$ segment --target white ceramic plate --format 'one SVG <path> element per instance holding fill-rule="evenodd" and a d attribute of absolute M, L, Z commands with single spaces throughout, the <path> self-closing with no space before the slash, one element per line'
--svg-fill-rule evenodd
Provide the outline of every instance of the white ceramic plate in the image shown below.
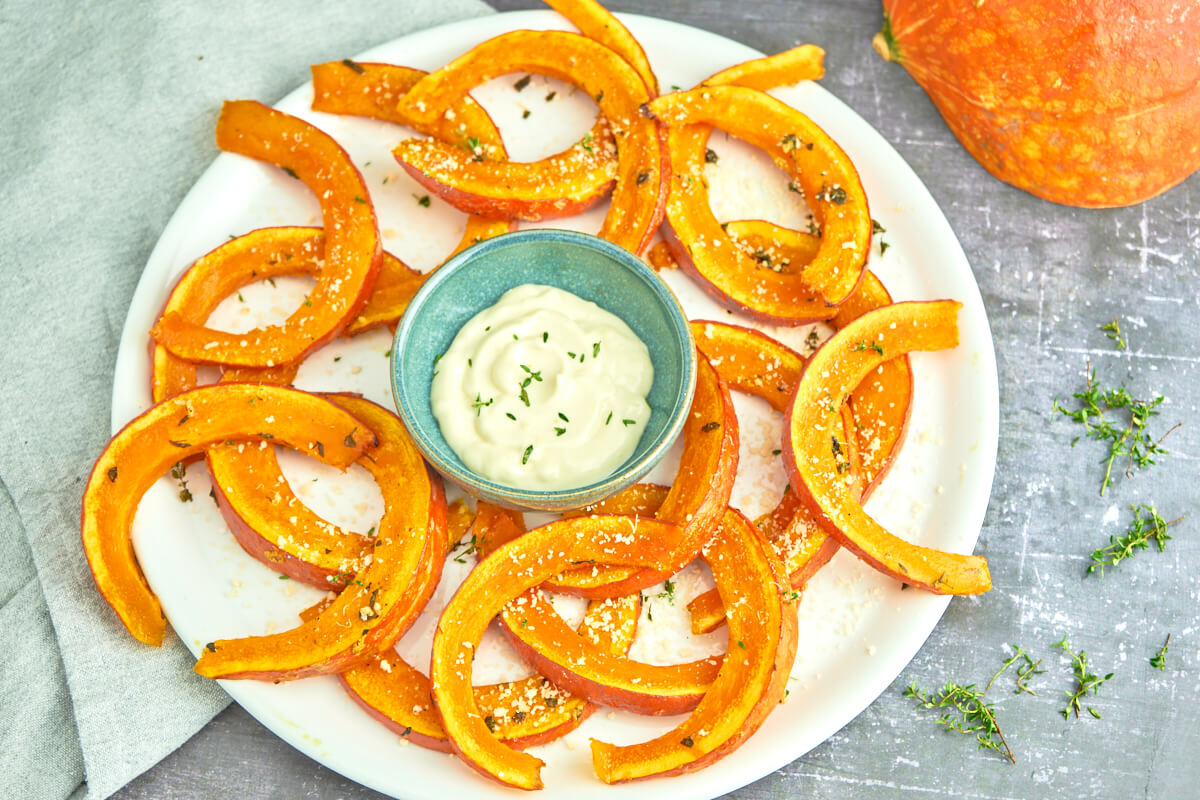
<path fill-rule="evenodd" d="M 897 300 L 951 297 L 962 301 L 960 346 L 952 352 L 915 355 L 916 392 L 908 440 L 889 476 L 867 505 L 872 514 L 901 535 L 920 543 L 963 553 L 973 550 L 986 508 L 995 464 L 999 404 L 994 353 L 982 301 L 962 249 L 932 197 L 899 155 L 857 114 L 819 86 L 808 83 L 776 94 L 808 114 L 845 148 L 861 172 L 875 218 L 886 227 L 887 254 L 873 250 L 872 266 Z M 641 741 L 672 727 L 678 720 L 599 712 L 566 739 L 534 750 L 547 761 L 545 798 L 714 797 L 749 783 L 805 754 L 855 717 L 891 682 L 923 644 L 949 599 L 906 590 L 842 552 L 811 583 L 800 608 L 800 646 L 787 700 L 752 739 L 724 761 L 693 775 L 607 787 L 592 774 L 587 743 L 591 736 L 623 744 Z M 164 477 L 141 502 L 134 529 L 136 553 L 176 632 L 194 653 L 210 639 L 283 630 L 321 593 L 275 575 L 238 549 L 210 501 L 203 468 L 187 473 L 194 502 L 180 502 L 175 481 Z M 306 189 L 277 170 L 232 155 L 221 155 L 180 205 L 149 260 L 127 317 L 114 381 L 113 430 L 150 406 L 147 334 L 171 286 L 192 260 L 228 238 L 266 224 L 319 224 L 319 208 Z M 223 683 L 231 696 L 277 735 L 324 765 L 379 791 L 411 800 L 511 796 L 511 791 L 484 780 L 451 757 L 409 745 L 361 712 L 330 677 L 277 685 L 248 681 Z M 388 149 L 403 133 L 391 125 L 310 112 L 311 85 L 302 86 L 278 104 L 278 108 L 312 121 L 344 143 L 364 173 L 379 212 L 385 247 L 418 268 L 431 269 L 458 240 L 464 216 L 435 199 L 428 209 L 416 202 L 424 194 L 392 161 Z M 537 78 L 519 94 L 506 76 L 476 94 L 500 126 L 515 158 L 538 158 L 576 142 L 591 124 L 594 106 L 570 87 Z M 765 158 L 736 141 L 716 134 L 711 145 L 722 159 L 708 168 L 715 210 L 723 220 L 762 216 L 800 228 L 805 222 L 781 176 Z M 664 89 L 694 84 L 717 70 L 762 54 L 715 34 L 657 19 L 627 15 L 622 17 L 646 48 Z M 355 57 L 433 69 L 486 38 L 514 29 L 571 28 L 548 11 L 504 14 L 453 24 L 396 40 Z M 737 397 L 743 452 L 733 503 L 753 516 L 773 506 L 786 481 L 776 456 L 782 422 L 760 400 Z M 356 390 L 390 407 L 386 355 L 392 343 L 386 331 L 332 343 L 307 361 L 296 382 L 301 388 Z M 377 519 L 382 503 L 371 479 L 356 467 L 343 475 L 285 454 L 283 466 L 298 494 L 319 512 L 355 530 L 366 530 Z M 676 603 L 657 597 L 633 655 L 660 663 L 722 649 L 722 633 L 691 639 L 683 604 L 710 579 L 696 568 L 679 581 Z M 219 308 L 212 321 L 233 331 L 280 319 L 297 304 L 307 284 L 291 279 L 249 288 Z M 430 608 L 398 650 L 423 667 L 435 616 L 471 564 L 451 562 Z M 664 274 L 691 317 L 746 322 L 713 304 L 685 276 Z M 477 660 L 477 683 L 516 677 L 523 669 L 493 636 Z M 605 212 L 602 208 L 556 225 L 595 232 Z M 807 328 L 766 329 L 803 351 Z M 677 451 L 651 478 L 669 481 L 678 457 Z M 566 602 L 563 614 L 580 614 Z"/>

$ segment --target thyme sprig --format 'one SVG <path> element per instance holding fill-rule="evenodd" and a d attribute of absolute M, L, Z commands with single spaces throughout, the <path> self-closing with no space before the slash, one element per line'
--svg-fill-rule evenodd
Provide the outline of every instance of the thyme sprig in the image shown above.
<path fill-rule="evenodd" d="M 1100 330 L 1104 332 L 1108 338 L 1114 341 L 1117 349 L 1123 351 L 1127 349 L 1127 343 L 1121 330 L 1118 321 L 1115 316 L 1111 322 L 1101 326 Z"/>
<path fill-rule="evenodd" d="M 1155 464 L 1155 457 L 1170 452 L 1161 447 L 1161 442 L 1179 426 L 1174 426 L 1158 439 L 1152 438 L 1146 429 L 1150 418 L 1159 414 L 1158 408 L 1166 399 L 1161 395 L 1149 401 L 1135 399 L 1125 388 L 1103 389 L 1097 385 L 1095 372 L 1089 362 L 1087 368 L 1087 385 L 1084 392 L 1073 393 L 1073 397 L 1081 401 L 1082 407 L 1076 410 L 1065 409 L 1055 398 L 1051 409 L 1084 426 L 1086 432 L 1072 440 L 1072 447 L 1083 437 L 1110 442 L 1109 455 L 1102 461 L 1106 467 L 1100 491 L 1102 497 L 1111 484 L 1113 466 L 1118 458 L 1128 458 L 1125 475 L 1132 478 L 1134 471 Z M 1129 415 L 1128 424 L 1123 427 L 1114 426 L 1106 412 L 1127 408 Z"/>
<path fill-rule="evenodd" d="M 963 686 L 953 682 L 947 682 L 940 692 L 923 692 L 912 683 L 905 691 L 904 696 L 917 700 L 919 708 L 932 709 L 948 709 L 937 722 L 947 730 L 965 734 L 975 734 L 979 749 L 992 749 L 1016 764 L 1015 757 L 1004 737 L 996 718 L 994 706 L 985 701 L 984 692 L 977 690 L 974 684 Z"/>
<path fill-rule="evenodd" d="M 1164 552 L 1167 540 L 1172 538 L 1167 532 L 1167 528 L 1183 520 L 1182 516 L 1169 522 L 1159 515 L 1154 505 L 1143 504 L 1138 506 L 1130 506 L 1134 514 L 1134 520 L 1125 535 L 1118 537 L 1110 536 L 1110 544 L 1091 553 L 1090 557 L 1092 562 L 1087 569 L 1087 574 L 1091 574 L 1098 569 L 1103 577 L 1105 566 L 1115 566 L 1124 560 L 1133 556 L 1140 550 L 1149 549 L 1151 540 L 1156 544 L 1159 552 Z"/>
<path fill-rule="evenodd" d="M 484 544 L 485 539 L 474 534 L 472 534 L 469 540 L 464 539 L 454 546 L 453 552 L 456 553 L 453 560 L 458 563 L 466 563 L 466 557 L 480 552 L 480 547 Z M 462 551 L 458 552 L 461 547 Z"/>
<path fill-rule="evenodd" d="M 1035 660 L 1020 646 L 1016 644 L 1009 644 L 1014 651 L 1012 656 L 1004 661 L 1001 667 L 989 681 L 985 688 L 985 692 L 989 691 L 996 679 L 1018 661 L 1022 662 L 1017 669 L 1017 680 L 1013 694 L 1026 693 L 1032 695 L 1037 695 L 1035 691 L 1029 688 L 1028 683 L 1030 679 L 1039 674 L 1043 674 L 1046 670 L 1040 668 L 1042 659 Z"/>
<path fill-rule="evenodd" d="M 1167 654 L 1169 644 L 1172 636 L 1169 632 L 1166 639 L 1160 649 L 1154 656 L 1150 657 L 1149 662 L 1151 666 L 1160 670 L 1166 670 L 1165 658 Z"/>
<path fill-rule="evenodd" d="M 1078 718 L 1083 707 L 1082 700 L 1090 690 L 1092 695 L 1097 695 L 1100 686 L 1112 678 L 1114 673 L 1109 673 L 1103 677 L 1091 672 L 1086 651 L 1081 650 L 1077 653 L 1070 649 L 1066 635 L 1052 646 L 1062 649 L 1070 656 L 1076 684 L 1073 690 L 1064 691 L 1068 699 L 1067 705 L 1059 711 L 1065 719 L 1069 719 L 1072 713 Z M 1086 710 L 1095 718 L 1101 718 L 1101 714 L 1089 705 Z"/>

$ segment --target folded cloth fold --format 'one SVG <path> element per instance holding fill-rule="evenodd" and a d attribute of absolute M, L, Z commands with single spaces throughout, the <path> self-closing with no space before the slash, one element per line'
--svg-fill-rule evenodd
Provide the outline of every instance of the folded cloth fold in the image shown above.
<path fill-rule="evenodd" d="M 217 684 L 193 675 L 191 654 L 171 635 L 159 649 L 132 640 L 96 591 L 78 540 L 80 495 L 91 465 L 110 434 L 110 400 L 118 340 L 133 291 L 155 241 L 186 191 L 216 154 L 212 130 L 222 99 L 246 96 L 272 102 L 308 78 L 308 64 L 345 57 L 400 35 L 490 11 L 478 0 L 406 0 L 400 3 L 333 4 L 310 0 L 234 4 L 147 4 L 129 0 L 83 5 L 65 0 L 9 0 L 0 16 L 0 91 L 6 106 L 0 122 L 6 157 L 0 161 L 0 240 L 2 244 L 0 336 L 4 371 L 0 386 L 0 728 L 5 767 L 0 772 L 0 797 L 57 800 L 71 796 L 102 800 L 175 749 L 229 702 Z"/>

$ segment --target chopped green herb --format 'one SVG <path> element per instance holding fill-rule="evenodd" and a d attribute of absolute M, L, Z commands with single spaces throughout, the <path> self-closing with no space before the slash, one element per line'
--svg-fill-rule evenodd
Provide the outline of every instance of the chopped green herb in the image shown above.
<path fill-rule="evenodd" d="M 359 195 L 354 196 L 354 201 L 358 203 L 364 204 L 367 202 L 364 198 Z"/>
<path fill-rule="evenodd" d="M 715 164 L 719 163 L 719 157 L 717 153 L 710 148 L 706 149 L 705 158 L 706 163 Z"/>
<path fill-rule="evenodd" d="M 608 425 L 611 421 L 613 415 L 613 411 L 610 411 L 606 419 L 605 425 Z"/>
<path fill-rule="evenodd" d="M 522 465 L 526 464 L 531 456 L 533 451 L 533 445 L 531 444 L 524 450 L 521 461 Z"/>
<path fill-rule="evenodd" d="M 597 342 L 593 343 L 593 358 L 599 357 L 598 356 L 601 346 L 601 342 Z"/>
<path fill-rule="evenodd" d="M 551 91 L 546 95 L 545 100 L 546 102 L 550 102 L 556 97 L 557 93 L 556 91 Z"/>
<path fill-rule="evenodd" d="M 342 64 L 353 70 L 355 72 L 359 74 L 365 74 L 365 68 L 348 58 L 342 60 Z"/>
<path fill-rule="evenodd" d="M 509 412 L 506 412 L 506 416 L 511 420 L 516 420 L 516 416 Z"/>
<path fill-rule="evenodd" d="M 477 411 L 477 418 L 481 415 L 482 408 L 489 406 L 494 402 L 494 398 L 490 398 L 486 401 L 482 401 L 480 393 L 477 393 L 475 400 L 472 404 L 472 408 Z"/>
<path fill-rule="evenodd" d="M 560 436 L 565 435 L 566 429 L 562 427 L 555 427 L 556 436 Z"/>
<path fill-rule="evenodd" d="M 636 420 L 630 419 L 622 419 L 623 426 L 628 426 L 636 424 Z"/>
<path fill-rule="evenodd" d="M 856 344 L 852 349 L 855 351 L 864 351 L 870 349 L 882 356 L 884 353 L 882 346 L 877 342 L 873 342 L 869 343 L 864 340 Z"/>
<path fill-rule="evenodd" d="M 284 172 L 294 179 L 299 180 L 299 176 L 292 168 L 288 167 L 283 167 Z"/>
<path fill-rule="evenodd" d="M 569 418 L 562 412 L 558 412 L 558 418 L 559 418 L 565 422 L 570 422 Z"/>
<path fill-rule="evenodd" d="M 746 649 L 746 645 L 743 640 L 739 640 L 738 639 L 737 644 L 741 649 Z"/>
<path fill-rule="evenodd" d="M 721 423 L 715 421 L 711 421 L 702 426 L 701 430 L 705 433 L 709 433 L 717 430 L 721 428 Z"/>
<path fill-rule="evenodd" d="M 428 194 L 420 196 L 413 194 L 414 198 L 416 198 L 418 204 L 423 207 L 427 208 L 431 206 L 431 199 Z"/>
<path fill-rule="evenodd" d="M 548 332 L 544 331 L 543 334 L 543 343 L 547 343 L 548 342 L 549 334 Z"/>
<path fill-rule="evenodd" d="M 594 152 L 593 147 L 591 143 L 592 139 L 592 135 L 589 133 L 584 136 L 584 138 L 579 142 L 579 146 L 586 150 L 587 152 L 592 153 Z"/>
<path fill-rule="evenodd" d="M 531 75 L 526 75 L 513 84 L 514 89 L 519 92 L 526 88 L 531 81 Z"/>

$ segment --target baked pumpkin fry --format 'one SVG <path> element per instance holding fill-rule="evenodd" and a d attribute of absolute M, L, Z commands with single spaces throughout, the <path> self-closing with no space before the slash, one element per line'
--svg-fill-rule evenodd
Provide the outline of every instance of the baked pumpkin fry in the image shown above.
<path fill-rule="evenodd" d="M 287 388 L 233 383 L 204 387 L 180 394 L 150 408 L 115 435 L 99 456 L 86 485 L 81 509 L 81 535 L 83 548 L 98 589 L 132 635 L 147 644 L 160 645 L 165 628 L 160 606 L 139 569 L 130 539 L 130 528 L 140 499 L 150 486 L 180 460 L 202 454 L 207 447 L 226 440 L 244 440 L 263 447 L 276 443 L 287 445 L 343 469 L 376 444 L 369 425 L 350 413 L 317 396 Z M 351 444 L 347 438 L 358 432 Z"/>
<path fill-rule="evenodd" d="M 888 532 L 863 510 L 856 484 L 841 466 L 840 454 L 843 444 L 837 427 L 828 423 L 853 389 L 885 360 L 916 350 L 935 350 L 955 347 L 959 341 L 955 317 L 961 304 L 951 301 L 895 303 L 864 314 L 825 342 L 806 364 L 789 413 L 783 438 L 784 462 L 797 495 L 827 531 L 871 566 L 906 583 L 940 594 L 979 594 L 992 587 L 985 558 L 977 556 L 949 553 L 909 543 Z"/>
<path fill-rule="evenodd" d="M 430 677 L 435 702 L 454 751 L 479 773 L 520 789 L 541 789 L 541 759 L 512 749 L 495 738 L 479 711 L 470 680 L 475 649 L 491 619 L 502 611 L 507 602 L 580 560 L 650 567 L 665 555 L 661 542 L 678 538 L 674 525 L 650 519 L 592 516 L 563 519 L 533 530 L 503 545 L 473 569 L 444 610 L 435 633 Z"/>
<path fill-rule="evenodd" d="M 720 591 L 729 599 L 729 648 L 715 679 L 694 711 L 678 726 L 651 741 L 621 747 L 593 739 L 592 744 L 593 767 L 602 781 L 609 784 L 653 776 L 679 774 L 704 768 L 736 750 L 755 731 L 783 698 L 797 648 L 797 621 L 794 606 L 785 601 L 786 577 L 780 564 L 751 522 L 732 508 L 725 515 L 717 535 L 704 552 Z"/>
<path fill-rule="evenodd" d="M 602 633 L 607 630 L 625 633 L 619 619 L 594 629 L 572 630 L 538 589 L 530 590 L 508 602 L 500 616 L 501 628 L 514 648 L 528 664 L 560 687 L 599 704 L 643 714 L 679 714 L 695 708 L 716 675 L 721 659 L 711 658 L 671 666 L 655 666 L 623 658 L 625 651 L 615 649 Z M 650 484 L 637 484 L 585 510 L 586 514 L 614 514 L 648 516 L 655 513 L 667 496 L 667 488 Z M 493 549 L 523 534 L 524 529 L 520 514 L 480 502 L 479 524 L 475 533 L 485 548 Z M 638 593 L 622 598 L 596 602 L 638 601 Z"/>
<path fill-rule="evenodd" d="M 467 95 L 453 107 L 452 113 L 427 124 L 412 119 L 400 112 L 398 105 L 401 98 L 426 72 L 412 68 L 388 64 L 344 60 L 311 66 L 314 91 L 312 109 L 329 113 L 360 116 L 410 127 L 428 136 L 448 142 L 458 142 L 473 139 L 500 156 L 506 156 L 502 138 L 487 112 Z M 370 301 L 351 326 L 351 333 L 357 333 L 372 324 L 395 324 L 411 296 L 401 293 L 393 300 L 384 288 L 401 285 L 382 270 Z M 451 256 L 474 244 L 515 229 L 511 220 L 469 215 L 460 241 Z M 381 311 L 399 307 L 398 313 Z"/>
<path fill-rule="evenodd" d="M 608 47 L 616 52 L 635 69 L 645 82 L 652 96 L 657 95 L 659 90 L 657 79 L 642 46 L 627 28 L 606 8 L 594 0 L 545 0 L 546 4 L 565 17 L 580 30 L 582 34 Z"/>
<path fill-rule="evenodd" d="M 451 748 L 431 699 L 429 678 L 392 653 L 382 653 L 364 664 L 338 675 L 344 687 L 366 712 L 415 744 L 448 753 Z M 488 728 L 510 747 L 522 749 L 556 739 L 576 729 L 597 707 L 583 698 L 568 694 L 543 677 L 534 676 L 526 679 L 474 687 L 475 697 Z M 615 654 L 624 653 L 632 642 L 640 603 L 635 597 L 594 601 L 586 612 L 580 632 L 590 637 L 607 636 L 606 645 Z"/>
<path fill-rule="evenodd" d="M 318 276 L 325 243 L 323 229 L 307 227 L 275 227 L 257 229 L 224 243 L 194 262 L 182 275 L 168 297 L 163 314 L 175 313 L 191 324 L 203 325 L 220 302 L 240 289 L 253 283 L 285 276 Z M 197 386 L 197 364 L 174 355 L 162 345 L 151 342 L 152 396 L 156 403 Z M 376 288 L 361 315 L 347 327 L 346 332 L 352 335 L 368 328 L 371 324 L 359 324 L 367 314 L 378 316 L 381 310 L 374 299 L 382 291 L 386 291 L 384 315 L 393 313 L 399 299 L 394 297 L 398 286 L 412 284 L 411 275 L 423 281 L 423 276 L 410 270 L 397 258 L 384 251 Z M 224 381 L 290 384 L 299 366 L 299 361 L 264 368 L 230 367 L 221 374 Z M 418 279 L 411 289 L 413 294 L 419 286 Z"/>
<path fill-rule="evenodd" d="M 364 423 L 344 434 L 348 443 L 369 427 L 379 436 L 379 446 L 359 463 L 375 477 L 384 499 L 384 511 L 372 544 L 372 560 L 356 573 L 341 576 L 346 586 L 337 598 L 315 618 L 291 630 L 275 634 L 211 642 L 204 649 L 194 670 L 205 677 L 285 680 L 340 672 L 393 645 L 417 617 L 436 583 L 421 578 L 428 570 L 439 576 L 446 549 L 446 504 L 439 480 L 432 478 L 398 417 L 371 402 L 348 395 L 338 395 L 335 402 L 352 410 Z M 436 571 L 429 568 L 431 558 L 436 561 Z"/>
<path fill-rule="evenodd" d="M 487 80 L 509 73 L 531 72 L 558 78 L 577 86 L 595 100 L 615 142 L 617 167 L 610 209 L 599 235 L 639 254 L 645 250 L 662 217 L 666 201 L 664 189 L 668 165 L 657 124 L 640 113 L 641 106 L 652 97 L 639 73 L 614 51 L 583 36 L 560 31 L 514 31 L 488 40 L 418 82 L 401 101 L 401 111 L 427 123 L 444 114 L 451 102 Z M 401 152 L 397 157 L 413 177 L 457 207 L 472 212 L 485 212 L 485 207 L 472 205 L 461 188 L 448 183 L 454 176 L 420 168 L 405 161 Z M 503 197 L 562 203 L 562 209 L 598 198 L 549 197 L 537 188 L 550 178 L 546 175 L 531 185 L 512 184 L 513 189 L 500 188 Z M 586 138 L 570 149 L 597 159 L 598 142 Z M 479 182 L 477 197 L 496 188 L 495 181 Z M 468 162 L 456 163 L 453 169 L 461 172 Z M 482 154 L 474 151 L 471 159 Z"/>
<path fill-rule="evenodd" d="M 842 303 L 854 290 L 864 272 L 871 233 L 871 222 L 866 197 L 851 161 L 834 141 L 803 114 L 764 93 L 740 86 L 722 85 L 663 95 L 650 103 L 650 111 L 667 126 L 673 173 L 664 235 L 681 265 L 693 272 L 720 301 L 735 303 L 760 318 L 788 325 L 832 317 L 823 307 Z M 790 185 L 805 197 L 821 230 L 821 243 L 814 258 L 797 274 L 773 271 L 738 250 L 712 214 L 703 177 L 704 146 L 696 125 L 715 126 L 764 150 L 792 180 Z"/>
<path fill-rule="evenodd" d="M 570 570 L 547 583 L 548 590 L 587 597 L 610 597 L 635 593 L 671 577 L 695 558 L 714 533 L 730 497 L 737 469 L 739 449 L 738 424 L 728 387 L 702 353 L 698 351 L 696 388 L 682 436 L 684 443 L 678 473 L 655 518 L 680 525 L 682 536 L 670 546 L 669 557 L 652 568 L 639 570 L 608 565 L 599 565 Z"/>
<path fill-rule="evenodd" d="M 190 322 L 177 312 L 167 312 L 157 321 L 150 335 L 174 354 L 195 362 L 257 367 L 271 367 L 297 361 L 340 334 L 366 303 L 377 276 L 382 255 L 377 221 L 366 185 L 347 153 L 332 137 L 304 121 L 252 101 L 226 101 L 217 125 L 217 144 L 221 149 L 271 163 L 289 171 L 305 182 L 320 201 L 326 238 L 323 270 L 307 300 L 281 325 L 272 325 L 237 335 Z"/>

